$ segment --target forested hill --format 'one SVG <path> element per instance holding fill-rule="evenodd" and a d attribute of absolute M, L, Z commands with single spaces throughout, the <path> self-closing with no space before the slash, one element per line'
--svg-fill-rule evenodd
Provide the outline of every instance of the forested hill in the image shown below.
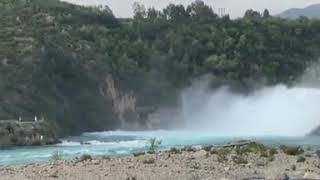
<path fill-rule="evenodd" d="M 215 76 L 212 86 L 229 85 L 235 90 L 246 91 L 258 84 L 292 83 L 300 75 L 308 64 L 317 59 L 320 46 L 320 21 L 304 19 L 296 20 L 286 20 L 270 17 L 266 10 L 262 15 L 249 9 L 242 19 L 230 20 L 228 16 L 219 17 L 201 1 L 196 1 L 187 7 L 176 5 L 170 5 L 162 11 L 151 9 L 145 9 L 143 5 L 135 4 L 135 15 L 133 19 L 116 19 L 108 7 L 89 8 L 73 5 L 53 0 L 0 0 L 0 119 L 12 119 L 19 116 L 26 117 L 40 116 L 55 122 L 67 132 L 74 132 L 112 129 L 121 127 L 132 129 L 145 126 L 147 114 L 162 106 L 176 103 L 179 90 L 188 86 L 194 78 L 210 73 Z"/>

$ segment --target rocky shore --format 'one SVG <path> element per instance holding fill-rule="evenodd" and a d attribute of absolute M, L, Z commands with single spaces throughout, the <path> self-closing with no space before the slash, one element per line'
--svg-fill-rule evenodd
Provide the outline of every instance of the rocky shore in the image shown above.
<path fill-rule="evenodd" d="M 26 122 L 14 120 L 7 120 L 3 121 L 4 120 L 0 121 L 0 148 L 3 148 L 15 146 L 24 146 L 45 145 L 54 144 L 59 142 L 58 138 L 56 134 L 52 125 L 48 124 L 48 122 L 42 120 L 40 121 L 26 121 Z"/>
<path fill-rule="evenodd" d="M 102 157 L 98 158 L 92 158 L 88 155 L 72 160 L 57 160 L 47 164 L 38 164 L 10 167 L 0 167 L 0 176 L 2 180 L 50 180 L 54 179 L 69 180 L 202 180 L 225 179 L 320 179 L 320 161 L 316 151 L 306 151 L 298 147 L 292 147 L 284 146 L 276 148 L 271 148 L 255 143 L 242 145 L 217 147 L 211 146 L 201 148 L 193 147 L 188 147 L 181 149 L 174 148 L 169 151 L 152 154 L 137 154 L 131 157 L 119 158 Z"/>

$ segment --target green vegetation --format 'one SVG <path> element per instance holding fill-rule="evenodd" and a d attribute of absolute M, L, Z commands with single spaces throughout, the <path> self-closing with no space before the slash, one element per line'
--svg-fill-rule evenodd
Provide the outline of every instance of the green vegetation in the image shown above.
<path fill-rule="evenodd" d="M 306 161 L 306 158 L 303 156 L 298 156 L 297 161 L 297 163 L 301 163 Z"/>
<path fill-rule="evenodd" d="M 182 151 L 193 152 L 196 150 L 191 146 L 184 146 L 182 149 Z"/>
<path fill-rule="evenodd" d="M 261 156 L 259 157 L 263 157 L 268 158 L 273 156 L 278 153 L 276 148 L 268 147 L 262 144 L 256 143 L 255 142 L 244 146 L 236 146 L 235 148 L 236 154 L 240 155 L 244 155 L 250 153 L 251 153 Z"/>
<path fill-rule="evenodd" d="M 297 156 L 295 155 L 300 155 L 304 153 L 304 149 L 302 147 L 298 146 L 291 146 L 281 145 L 280 148 L 285 154 L 290 155 Z"/>
<path fill-rule="evenodd" d="M 147 145 L 148 145 L 147 149 L 148 147 L 148 151 L 147 152 L 151 154 L 154 154 L 159 148 L 162 142 L 161 140 L 157 140 L 156 138 L 151 138 L 150 140 L 149 138 Z"/>
<path fill-rule="evenodd" d="M 62 153 L 59 151 L 55 151 L 52 153 L 51 160 L 51 161 L 55 162 L 59 161 L 63 159 Z"/>
<path fill-rule="evenodd" d="M 320 50 L 320 21 L 307 19 L 287 20 L 273 17 L 266 11 L 262 14 L 249 9 L 243 18 L 232 20 L 227 16 L 220 17 L 209 7 L 199 0 L 186 7 L 171 4 L 160 12 L 152 8 L 146 9 L 142 4 L 135 4 L 133 19 L 116 19 L 108 7 L 102 8 L 84 7 L 73 5 L 55 0 L 1 0 L 0 8 L 0 119 L 12 119 L 20 116 L 27 117 L 41 116 L 54 122 L 61 127 L 64 133 L 76 133 L 81 131 L 115 129 L 122 125 L 113 109 L 114 102 L 102 94 L 106 77 L 110 75 L 114 81 L 116 87 L 122 92 L 131 94 L 136 98 L 137 120 L 145 125 L 146 117 L 141 109 L 155 109 L 162 106 L 175 104 L 180 90 L 188 86 L 196 77 L 211 73 L 214 77 L 211 82 L 212 88 L 227 85 L 236 91 L 247 92 L 258 85 L 271 85 L 279 83 L 293 84 L 309 64 L 317 60 Z M 133 122 L 133 116 L 125 116 L 127 122 Z"/>
<path fill-rule="evenodd" d="M 170 148 L 169 152 L 173 154 L 178 154 L 182 152 L 182 150 L 174 147 Z"/>
<path fill-rule="evenodd" d="M 253 154 L 263 158 L 265 158 L 269 161 L 273 161 L 275 160 L 275 156 L 274 155 L 278 153 L 277 149 L 272 147 L 265 146 L 265 145 L 254 142 L 242 145 L 228 146 L 227 147 L 211 148 L 210 153 L 211 154 L 216 154 L 219 162 L 224 162 L 228 160 L 230 155 L 231 155 L 231 160 L 236 163 L 239 164 L 247 164 L 248 162 L 247 158 L 249 154 Z"/>
<path fill-rule="evenodd" d="M 232 156 L 232 161 L 237 164 L 248 164 L 248 160 L 243 156 L 235 155 L 237 156 Z"/>
<path fill-rule="evenodd" d="M 134 157 L 137 157 L 142 156 L 146 154 L 145 152 L 135 152 L 133 153 Z"/>
<path fill-rule="evenodd" d="M 152 155 L 148 154 L 141 156 L 138 157 L 139 161 L 140 161 L 145 164 L 154 164 L 156 160 Z"/>
<path fill-rule="evenodd" d="M 80 160 L 80 162 L 84 161 L 87 161 L 92 160 L 92 156 L 88 154 L 83 154 L 80 158 L 79 162 Z"/>
<path fill-rule="evenodd" d="M 228 156 L 231 152 L 232 151 L 228 148 L 221 148 L 217 149 L 213 149 L 209 152 L 212 154 L 216 154 L 219 162 L 224 162 L 228 160 Z"/>

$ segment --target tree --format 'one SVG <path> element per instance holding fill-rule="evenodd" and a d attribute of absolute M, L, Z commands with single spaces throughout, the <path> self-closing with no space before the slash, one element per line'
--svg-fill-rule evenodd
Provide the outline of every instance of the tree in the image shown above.
<path fill-rule="evenodd" d="M 263 15 L 264 18 L 269 18 L 270 16 L 269 10 L 267 9 L 265 9 Z"/>
<path fill-rule="evenodd" d="M 207 6 L 204 2 L 200 0 L 196 0 L 196 1 L 192 3 L 192 4 L 187 7 L 187 11 L 194 21 L 202 23 L 207 22 L 208 22 L 217 18 L 218 16 L 218 15 L 214 13 L 211 7 Z"/>
<path fill-rule="evenodd" d="M 170 4 L 168 7 L 163 10 L 164 15 L 165 15 L 168 20 L 171 20 L 176 23 L 182 23 L 186 22 L 189 17 L 189 15 L 185 9 L 183 5 L 178 5 Z"/>
<path fill-rule="evenodd" d="M 159 12 L 154 8 L 149 8 L 147 12 L 147 18 L 151 20 L 153 20 L 157 19 L 160 13 L 161 12 Z"/>
<path fill-rule="evenodd" d="M 253 19 L 257 18 L 261 18 L 261 17 L 260 13 L 251 9 L 250 9 L 245 12 L 245 16 L 243 17 L 247 18 L 251 18 Z"/>
<path fill-rule="evenodd" d="M 134 19 L 142 19 L 146 17 L 146 10 L 145 6 L 141 4 L 138 2 L 134 2 L 133 7 L 134 15 Z"/>

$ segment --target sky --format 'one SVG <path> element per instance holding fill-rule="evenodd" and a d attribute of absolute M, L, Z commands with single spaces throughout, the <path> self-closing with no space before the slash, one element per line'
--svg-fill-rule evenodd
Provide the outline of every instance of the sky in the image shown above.
<path fill-rule="evenodd" d="M 280 13 L 285 10 L 291 8 L 303 8 L 312 4 L 320 3 L 320 0 L 203 0 L 206 4 L 210 6 L 217 12 L 219 8 L 224 8 L 227 15 L 229 13 L 232 18 L 242 17 L 247 9 L 253 9 L 262 12 L 264 9 L 268 8 L 271 14 L 276 14 Z M 118 17 L 131 17 L 133 13 L 132 10 L 132 6 L 134 2 L 139 2 L 143 4 L 147 7 L 154 7 L 157 9 L 162 9 L 171 3 L 175 4 L 179 4 L 188 5 L 195 0 L 61 0 L 73 3 L 83 5 L 108 5 L 112 10 L 114 14 Z"/>

